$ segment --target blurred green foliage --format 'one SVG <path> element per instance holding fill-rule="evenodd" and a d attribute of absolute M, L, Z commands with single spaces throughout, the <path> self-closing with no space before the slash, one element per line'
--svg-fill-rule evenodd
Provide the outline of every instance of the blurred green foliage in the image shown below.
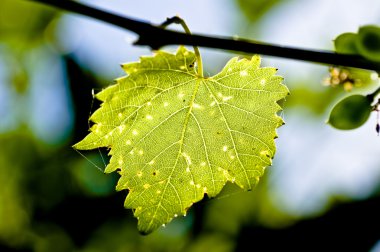
<path fill-rule="evenodd" d="M 239 7 L 242 12 L 247 19 L 251 22 L 255 22 L 259 20 L 262 17 L 272 8 L 276 5 L 284 1 L 280 0 L 236 0 Z"/>
<path fill-rule="evenodd" d="M 56 158 L 52 161 L 50 154 L 57 154 L 48 150 L 42 145 L 25 129 L 21 129 L 14 132 L 0 135 L 0 144 L 2 148 L 0 155 L 0 181 L 2 188 L 0 195 L 0 241 L 14 248 L 32 248 L 36 251 L 51 251 L 52 246 L 59 240 L 62 245 L 62 251 L 67 251 L 66 249 L 72 245 L 70 239 L 67 235 L 60 227 L 52 223 L 35 222 L 33 218 L 37 211 L 47 210 L 52 208 L 57 205 L 70 190 L 70 184 L 65 178 L 65 169 L 63 169 L 62 162 L 59 165 Z"/>
<path fill-rule="evenodd" d="M 2 0 L 0 3 L 0 52 L 2 59 L 6 61 L 9 74 L 9 81 L 12 83 L 15 90 L 20 93 L 24 93 L 27 89 L 29 83 L 26 56 L 30 51 L 44 43 L 45 32 L 51 21 L 56 16 L 56 12 L 53 9 L 37 5 L 32 5 L 26 1 Z"/>
<path fill-rule="evenodd" d="M 46 28 L 56 13 L 53 9 L 37 5 L 30 4 L 26 1 L 2 0 L 0 3 L 0 40 L 11 43 L 13 43 L 12 46 L 21 46 L 25 47 L 33 45 L 41 41 Z"/>
<path fill-rule="evenodd" d="M 16 244 L 26 238 L 24 231 L 27 229 L 30 221 L 30 209 L 31 199 L 25 196 L 26 189 L 24 172 L 24 167 L 28 167 L 34 162 L 37 157 L 35 151 L 34 144 L 26 137 L 22 137 L 10 134 L 0 136 L 0 143 L 2 147 L 0 157 L 0 183 L 2 188 L 0 196 L 0 239 L 8 242 L 12 244 Z"/>
<path fill-rule="evenodd" d="M 27 127 L 22 125 L 16 129 L 9 129 L 9 133 L 0 134 L 0 183 L 2 189 L 0 193 L 0 241 L 13 247 L 32 246 L 31 241 L 35 236 L 30 229 L 34 205 L 37 203 L 34 200 L 36 195 L 30 194 L 29 183 L 36 174 L 30 171 L 41 161 L 41 154 L 37 147 L 38 144 Z M 55 12 L 36 6 L 32 6 L 25 1 L 3 0 L 0 3 L 0 55 L 2 63 L 7 62 L 5 70 L 7 78 L 5 78 L 6 83 L 0 83 L 13 85 L 12 88 L 20 95 L 26 91 L 29 81 L 28 75 L 23 61 L 24 53 L 27 52 L 42 41 L 44 29 L 49 23 L 49 21 L 53 16 Z"/>
<path fill-rule="evenodd" d="M 238 243 L 241 230 L 246 227 L 284 228 L 300 220 L 286 214 L 273 201 L 266 176 L 252 192 L 243 193 L 230 184 L 225 188 L 221 196 L 215 199 L 206 199 L 198 205 L 192 207 L 186 217 L 176 219 L 169 225 L 148 236 L 141 236 L 136 229 L 136 221 L 129 210 L 123 210 L 124 193 L 117 193 L 113 190 L 118 174 L 105 175 L 94 166 L 91 161 L 102 167 L 102 160 L 98 153 L 83 153 L 87 160 L 74 151 L 71 146 L 78 131 L 87 131 L 87 126 L 83 124 L 55 145 L 48 145 L 37 137 L 26 123 L 20 123 L 2 130 L 0 136 L 0 251 L 35 251 L 39 252 L 62 251 L 80 251 L 91 252 L 116 251 L 234 251 Z M 26 91 L 34 89 L 30 84 L 32 69 L 25 66 L 37 64 L 41 58 L 37 56 L 27 59 L 26 55 L 45 44 L 57 26 L 51 24 L 57 16 L 53 9 L 25 1 L 11 0 L 0 0 L 0 59 L 6 63 L 6 68 L 2 69 L 6 77 L 3 85 L 9 85 L 15 92 L 15 105 L 9 113 L 22 109 L 28 114 L 29 108 L 20 106 Z M 307 80 L 292 84 L 291 95 L 286 99 L 285 109 L 305 107 L 312 111 L 311 116 L 325 113 L 330 105 L 343 94 L 342 88 L 323 87 L 318 80 Z M 242 11 L 250 21 L 255 22 L 280 1 L 236 0 Z M 71 91 L 83 90 L 77 72 L 65 77 L 74 81 L 77 89 Z M 86 106 L 80 98 L 73 97 L 73 102 L 78 108 Z M 327 231 L 325 225 L 317 238 L 319 243 L 322 234 Z M 366 89 L 371 85 L 358 87 L 358 90 Z M 255 235 L 249 241 L 255 246 Z M 65 56 L 56 54 L 61 61 Z M 356 208 L 350 218 L 358 213 Z M 378 210 L 371 205 L 370 209 Z M 350 229 L 343 225 L 342 229 Z M 340 233 L 334 233 L 334 238 Z"/>
<path fill-rule="evenodd" d="M 82 159 L 76 160 L 76 162 L 72 164 L 71 169 L 73 175 L 76 180 L 83 190 L 90 195 L 97 196 L 106 196 L 114 192 L 117 180 L 119 176 L 115 173 L 107 176 L 100 170 L 102 166 L 105 167 L 104 159 L 100 153 L 95 154 L 87 155 Z M 109 183 L 111 178 L 115 183 Z M 94 168 L 97 167 L 98 169 Z"/>

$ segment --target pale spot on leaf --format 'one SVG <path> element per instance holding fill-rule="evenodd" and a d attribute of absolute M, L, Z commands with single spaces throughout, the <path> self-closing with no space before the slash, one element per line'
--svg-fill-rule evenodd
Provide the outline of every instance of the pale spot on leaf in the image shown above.
<path fill-rule="evenodd" d="M 120 133 L 125 129 L 125 125 L 120 125 L 118 128 Z"/>
<path fill-rule="evenodd" d="M 151 120 L 153 119 L 153 116 L 152 115 L 148 115 L 147 114 L 146 119 Z"/>
<path fill-rule="evenodd" d="M 265 156 L 269 156 L 269 154 L 268 150 L 264 150 L 260 152 L 260 155 Z"/>
<path fill-rule="evenodd" d="M 232 96 L 226 96 L 222 98 L 223 101 L 227 101 L 233 98 Z"/>
<path fill-rule="evenodd" d="M 186 153 L 182 153 L 182 155 L 185 159 L 188 165 L 191 165 L 192 164 L 191 157 Z"/>
<path fill-rule="evenodd" d="M 193 105 L 194 109 L 201 109 L 204 107 L 202 105 L 195 103 Z"/>
<path fill-rule="evenodd" d="M 243 77 L 247 76 L 248 74 L 249 73 L 245 70 L 241 71 L 240 72 L 240 76 Z"/>
<path fill-rule="evenodd" d="M 144 189 L 146 189 L 150 188 L 150 184 L 145 184 L 143 185 Z"/>
<path fill-rule="evenodd" d="M 178 98 L 182 99 L 185 95 L 185 94 L 181 92 L 178 94 Z"/>

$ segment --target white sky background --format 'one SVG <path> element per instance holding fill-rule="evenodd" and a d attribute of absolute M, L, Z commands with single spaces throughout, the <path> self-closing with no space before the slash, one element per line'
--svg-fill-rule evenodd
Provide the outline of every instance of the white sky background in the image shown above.
<path fill-rule="evenodd" d="M 335 130 L 324 124 L 327 114 L 322 118 L 315 118 L 308 116 L 307 111 L 301 109 L 284 111 L 286 123 L 279 131 L 278 148 L 273 167 L 269 168 L 271 181 L 270 185 L 274 201 L 283 209 L 293 214 L 311 214 L 324 207 L 330 194 L 343 194 L 358 198 L 367 196 L 380 181 L 380 138 L 376 136 L 374 129 L 376 119 L 372 118 L 363 128 L 352 131 L 341 131 Z M 125 0 L 88 0 L 83 2 L 135 18 L 147 20 L 157 24 L 172 16 L 177 14 L 184 18 L 193 32 L 214 35 L 239 36 L 277 44 L 318 49 L 332 49 L 332 40 L 340 33 L 357 30 L 358 26 L 371 23 L 380 25 L 380 1 L 376 0 L 328 0 L 290 1 L 275 8 L 263 21 L 260 34 L 236 34 L 241 28 L 237 18 L 240 14 L 232 0 L 193 0 L 189 1 L 167 0 L 154 1 L 150 0 L 129 1 Z M 136 38 L 133 34 L 112 26 L 75 15 L 66 15 L 62 22 L 60 37 L 63 41 L 67 50 L 75 50 L 75 56 L 92 70 L 111 80 L 124 74 L 118 64 L 125 62 L 136 61 L 140 55 L 149 55 L 150 51 L 146 48 L 132 46 L 131 42 Z M 326 71 L 326 67 L 317 65 L 289 60 L 281 60 L 264 56 L 264 63 L 279 68 L 279 73 L 285 77 L 286 84 L 291 86 L 294 80 L 316 78 L 311 84 L 319 83 L 318 79 Z M 216 50 L 201 49 L 206 70 L 215 73 L 225 64 L 227 57 L 234 55 Z"/>
<path fill-rule="evenodd" d="M 234 30 L 236 21 L 235 16 L 237 12 L 237 8 L 232 0 L 210 0 L 204 1 L 200 0 L 192 1 L 163 0 L 158 1 L 144 0 L 135 1 L 121 0 L 106 1 L 104 0 L 89 0 L 81 2 L 133 18 L 147 21 L 153 24 L 159 24 L 166 20 L 167 17 L 178 15 L 184 19 L 192 32 L 196 33 L 215 34 L 229 36 Z M 79 60 L 90 66 L 93 70 L 107 76 L 111 79 L 124 74 L 118 65 L 124 62 L 137 61 L 141 55 L 150 55 L 151 51 L 147 47 L 133 46 L 132 42 L 136 40 L 137 36 L 133 33 L 126 31 L 114 26 L 78 16 L 69 15 L 65 18 L 64 29 L 60 36 L 69 43 L 68 47 L 80 47 L 76 49 L 76 55 Z M 206 70 L 215 64 L 221 67 L 225 64 L 228 54 L 215 50 L 206 50 L 202 49 L 201 53 L 205 59 L 204 62 Z M 172 24 L 168 29 L 181 29 L 179 25 Z M 222 59 L 221 63 L 217 63 L 216 59 Z M 73 38 L 72 42 L 65 38 Z"/>

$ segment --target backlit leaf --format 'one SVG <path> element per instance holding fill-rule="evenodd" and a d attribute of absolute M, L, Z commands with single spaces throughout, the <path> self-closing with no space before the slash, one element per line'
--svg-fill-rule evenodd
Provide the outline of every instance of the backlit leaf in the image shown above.
<path fill-rule="evenodd" d="M 283 120 L 276 114 L 281 108 L 276 102 L 288 95 L 288 89 L 281 83 L 283 78 L 275 75 L 276 68 L 260 68 L 260 56 L 253 56 L 251 60 L 232 58 L 220 73 L 212 77 L 198 77 L 195 68 L 195 54 L 181 46 L 175 55 L 160 50 L 152 57 L 142 57 L 140 62 L 122 65 L 128 76 L 117 79 L 116 83 L 95 96 L 104 103 L 90 118 L 94 123 L 88 136 L 73 147 L 81 150 L 108 147 L 112 156 L 105 172 L 119 171 L 121 176 L 116 190 L 129 190 L 124 207 L 134 209 L 134 214 L 138 219 L 138 229 L 144 233 L 149 233 L 180 215 L 185 215 L 190 206 L 203 198 L 206 193 L 210 197 L 216 196 L 228 181 L 235 183 L 244 190 L 251 190 L 262 175 L 266 167 L 270 165 L 275 152 L 276 128 L 283 124 Z"/>

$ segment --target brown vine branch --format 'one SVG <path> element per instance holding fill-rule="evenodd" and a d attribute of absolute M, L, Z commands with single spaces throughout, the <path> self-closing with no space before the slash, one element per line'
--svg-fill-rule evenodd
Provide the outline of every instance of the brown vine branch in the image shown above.
<path fill-rule="evenodd" d="M 72 1 L 68 0 L 28 0 L 30 1 L 39 2 L 100 20 L 120 27 L 129 30 L 138 34 L 140 38 L 133 44 L 138 45 L 145 45 L 154 49 L 158 49 L 163 46 L 168 45 L 181 45 L 198 46 L 228 50 L 238 52 L 262 54 L 265 55 L 325 64 L 360 68 L 364 69 L 373 70 L 380 72 L 380 63 L 369 61 L 360 56 L 354 55 L 346 55 L 340 54 L 330 51 L 320 51 L 286 47 L 258 42 L 256 41 L 226 37 L 214 37 L 196 34 L 191 35 L 179 32 L 164 29 L 146 22 L 124 17 Z"/>

